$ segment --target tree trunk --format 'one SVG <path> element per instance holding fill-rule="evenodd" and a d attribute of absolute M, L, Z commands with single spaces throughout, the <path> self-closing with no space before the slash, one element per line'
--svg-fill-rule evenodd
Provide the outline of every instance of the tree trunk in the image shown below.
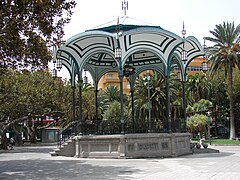
<path fill-rule="evenodd" d="M 13 128 L 15 136 L 15 141 L 19 144 L 17 145 L 22 146 L 23 142 L 22 144 L 22 124 L 21 127 L 16 127 L 14 124 Z"/>
<path fill-rule="evenodd" d="M 2 149 L 7 150 L 8 148 L 8 139 L 6 135 L 7 130 L 5 129 L 4 128 L 1 134 L 0 133 L 1 137 L 1 148 L 0 149 Z"/>
<path fill-rule="evenodd" d="M 37 142 L 36 137 L 37 133 L 36 130 L 35 125 L 32 121 L 32 118 L 29 114 L 27 124 L 27 129 L 29 137 L 30 143 L 36 143 Z"/>
<path fill-rule="evenodd" d="M 33 144 L 37 143 L 36 134 L 36 133 L 33 129 L 29 135 L 29 136 L 30 143 L 34 143 Z"/>
<path fill-rule="evenodd" d="M 235 129 L 234 113 L 234 104 L 233 89 L 232 84 L 233 84 L 232 80 L 232 76 L 233 70 L 231 64 L 230 65 L 228 80 L 229 85 L 228 87 L 229 93 L 230 109 L 230 140 L 234 139 L 236 138 Z"/>
<path fill-rule="evenodd" d="M 0 128 L 2 128 L 2 133 L 0 133 L 1 137 L 2 137 L 1 140 L 1 145 L 2 147 L 0 148 L 7 149 L 8 143 L 8 138 L 6 137 L 6 133 L 9 127 L 15 127 L 13 126 L 17 123 L 19 123 L 24 121 L 29 117 L 27 116 L 24 117 L 12 120 L 8 123 L 7 124 L 3 123 L 5 124 L 0 123 Z M 15 129 L 15 133 L 17 132 Z"/>

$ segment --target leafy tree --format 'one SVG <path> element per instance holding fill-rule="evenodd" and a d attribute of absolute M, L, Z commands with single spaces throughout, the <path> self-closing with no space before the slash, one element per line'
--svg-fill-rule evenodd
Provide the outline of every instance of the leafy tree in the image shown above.
<path fill-rule="evenodd" d="M 223 24 L 216 25 L 216 28 L 212 31 L 209 32 L 215 37 L 205 37 L 205 39 L 215 43 L 215 45 L 209 49 L 209 59 L 211 66 L 210 73 L 213 77 L 219 69 L 224 68 L 226 76 L 228 76 L 228 89 L 229 97 L 230 105 L 229 103 L 230 111 L 230 139 L 234 139 L 236 136 L 235 130 L 234 109 L 233 83 L 233 79 L 232 74 L 233 74 L 233 70 L 236 66 L 240 69 L 240 56 L 238 52 L 239 52 L 239 42 L 237 42 L 240 32 L 240 24 L 236 27 L 235 28 L 234 23 L 223 22 Z"/>
<path fill-rule="evenodd" d="M 120 103 L 116 101 L 113 101 L 109 106 L 108 110 L 105 113 L 103 117 L 103 126 L 106 128 L 107 125 L 113 132 L 113 130 L 116 131 L 116 130 L 119 131 L 120 129 L 120 122 L 121 116 L 120 111 L 121 113 L 120 108 Z"/>
<path fill-rule="evenodd" d="M 239 104 L 240 100 L 240 80 L 239 82 L 240 76 L 240 70 L 238 69 L 234 69 L 233 74 L 233 93 L 235 98 L 235 102 L 238 102 Z"/>
<path fill-rule="evenodd" d="M 30 137 L 32 142 L 36 141 L 36 125 L 32 123 L 32 119 L 36 116 L 41 116 L 47 114 L 51 115 L 52 113 L 59 112 L 63 112 L 67 114 L 68 109 L 70 90 L 69 86 L 66 86 L 61 80 L 57 79 L 53 79 L 49 73 L 45 71 L 36 71 L 32 73 L 25 71 L 22 73 L 18 71 L 10 69 L 6 69 L 0 68 L 1 77 L 0 80 L 0 122 L 1 136 L 5 137 L 6 130 L 10 128 L 15 129 L 19 129 L 15 126 L 24 121 L 27 121 L 28 126 L 27 126 Z M 3 138 L 3 141 L 6 142 L 6 139 Z"/>
<path fill-rule="evenodd" d="M 200 133 L 200 137 L 202 137 L 202 132 L 204 131 L 207 124 L 208 122 L 209 124 L 209 119 L 206 115 L 206 112 L 211 109 L 213 105 L 211 101 L 203 99 L 201 99 L 201 100 L 193 104 L 193 106 L 188 105 L 187 109 L 187 113 L 190 115 L 187 119 L 187 128 L 188 128 L 190 132 L 195 133 L 193 132 L 198 132 Z"/>
<path fill-rule="evenodd" d="M 188 105 L 187 109 L 187 113 L 192 114 L 199 114 L 206 113 L 209 109 L 213 107 L 213 105 L 211 101 L 204 99 L 202 99 L 200 100 L 192 105 L 193 106 Z"/>
<path fill-rule="evenodd" d="M 219 70 L 219 71 L 215 73 L 214 78 L 213 76 L 210 80 L 212 84 L 212 94 L 211 98 L 212 102 L 218 106 L 219 107 L 227 107 L 229 103 L 227 92 L 227 80 L 225 80 L 224 70 Z"/>
<path fill-rule="evenodd" d="M 173 118 L 174 120 L 178 118 L 179 116 L 180 118 L 182 114 L 183 104 L 183 89 L 181 81 L 178 79 L 177 74 L 173 73 L 171 76 L 170 87 L 175 87 L 171 89 L 175 90 L 173 91 L 175 92 L 171 94 L 173 95 L 172 98 L 172 110 Z"/>
<path fill-rule="evenodd" d="M 30 65 L 33 67 L 39 67 L 43 68 L 47 67 L 47 63 L 52 59 L 51 53 L 49 50 L 48 46 L 58 45 L 62 40 L 64 33 L 63 29 L 65 24 L 69 22 L 70 18 L 73 13 L 72 10 L 76 4 L 74 0 L 51 1 L 43 0 L 4 0 L 0 2 L 0 59 L 4 65 L 23 68 L 29 67 Z"/>
<path fill-rule="evenodd" d="M 121 107 L 120 102 L 116 101 L 112 101 L 109 105 L 108 109 L 107 110 L 104 114 L 103 119 L 103 128 L 107 129 L 112 132 L 120 132 L 121 123 L 120 118 L 121 120 L 121 113 L 120 109 Z M 125 125 L 126 124 L 130 123 L 128 121 L 127 112 L 127 108 L 125 105 L 124 109 L 124 113 L 123 117 L 125 121 Z"/>
<path fill-rule="evenodd" d="M 104 91 L 102 90 L 100 90 L 98 96 L 98 113 L 100 117 L 101 115 L 101 120 L 105 112 L 108 108 L 109 104 L 108 103 L 108 98 L 107 100 L 104 96 Z"/>
<path fill-rule="evenodd" d="M 90 84 L 88 84 L 83 86 L 82 96 L 83 100 L 83 118 L 85 119 L 94 120 L 95 118 L 95 98 L 94 87 Z"/>
<path fill-rule="evenodd" d="M 95 119 L 95 98 L 94 87 L 90 84 L 84 84 L 82 88 L 82 116 L 83 120 L 89 120 L 91 121 Z M 76 98 L 75 102 L 76 104 L 75 108 L 76 115 L 76 119 L 79 119 L 79 113 L 80 115 L 79 109 L 80 111 L 79 104 L 79 88 L 76 88 Z M 72 118 L 68 120 L 71 121 L 72 119 Z"/>
<path fill-rule="evenodd" d="M 238 69 L 234 69 L 233 74 L 233 86 L 234 102 L 234 117 L 238 118 L 236 120 L 236 132 L 238 132 L 238 136 L 239 136 L 240 130 L 240 123 L 239 119 L 240 115 L 240 80 L 239 82 L 240 76 L 240 70 Z"/>
<path fill-rule="evenodd" d="M 111 84 L 107 86 L 107 88 L 101 91 L 100 92 L 98 98 L 98 107 L 101 115 L 103 116 L 104 114 L 107 110 L 110 104 L 115 101 L 119 101 L 120 103 L 120 91 L 116 85 L 111 85 Z M 127 100 L 127 97 L 125 93 L 123 96 L 124 102 L 128 101 Z"/>
<path fill-rule="evenodd" d="M 200 134 L 200 139 L 202 136 L 202 134 L 205 130 L 207 124 L 209 120 L 209 119 L 206 115 L 200 114 L 196 114 L 187 118 L 187 127 L 190 131 L 191 132 L 199 132 Z"/>

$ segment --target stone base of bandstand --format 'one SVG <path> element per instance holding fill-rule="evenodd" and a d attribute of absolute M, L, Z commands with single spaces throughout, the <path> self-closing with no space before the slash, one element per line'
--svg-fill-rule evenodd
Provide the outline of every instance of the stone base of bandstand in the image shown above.
<path fill-rule="evenodd" d="M 109 135 L 103 135 L 81 136 L 76 136 L 73 138 L 75 143 L 75 157 L 82 158 L 140 158 L 163 157 L 173 157 L 192 153 L 190 146 L 190 133 L 149 133 L 147 134 L 131 134 Z"/>

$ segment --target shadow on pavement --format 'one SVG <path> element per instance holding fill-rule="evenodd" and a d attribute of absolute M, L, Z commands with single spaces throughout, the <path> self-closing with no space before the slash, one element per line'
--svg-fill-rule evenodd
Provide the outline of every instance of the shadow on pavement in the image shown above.
<path fill-rule="evenodd" d="M 56 149 L 57 146 L 17 146 L 12 150 L 0 150 L 0 154 L 5 153 L 48 153 L 54 149 Z"/>
<path fill-rule="evenodd" d="M 182 156 L 180 157 L 189 158 L 213 158 L 224 157 L 233 155 L 235 153 L 224 152 L 220 152 L 218 153 L 207 153 L 191 154 Z"/>
<path fill-rule="evenodd" d="M 140 170 L 123 167 L 107 166 L 103 167 L 97 166 L 93 166 L 89 164 L 84 164 L 84 161 L 68 160 L 49 160 L 38 159 L 34 160 L 21 160 L 1 161 L 0 168 L 0 179 L 59 179 L 100 179 L 104 180 L 119 179 L 131 179 L 131 175 L 133 172 L 137 172 Z"/>

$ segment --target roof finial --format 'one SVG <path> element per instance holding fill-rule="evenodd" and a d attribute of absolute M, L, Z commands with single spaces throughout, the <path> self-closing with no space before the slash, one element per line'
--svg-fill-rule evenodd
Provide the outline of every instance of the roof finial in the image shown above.
<path fill-rule="evenodd" d="M 118 34 L 120 30 L 119 18 L 118 16 L 116 28 L 116 33 Z"/>
<path fill-rule="evenodd" d="M 119 17 L 118 15 L 117 24 L 118 26 L 119 24 Z"/>
<path fill-rule="evenodd" d="M 126 12 L 128 9 L 128 1 L 124 1 L 126 0 L 122 1 L 122 10 L 124 10 L 124 16 L 126 16 Z"/>
<path fill-rule="evenodd" d="M 182 32 L 183 38 L 185 38 L 186 32 L 184 25 L 184 20 L 183 22 L 183 28 Z"/>
<path fill-rule="evenodd" d="M 204 37 L 204 41 L 203 48 L 205 52 L 207 46 L 206 45 L 205 39 Z"/>

